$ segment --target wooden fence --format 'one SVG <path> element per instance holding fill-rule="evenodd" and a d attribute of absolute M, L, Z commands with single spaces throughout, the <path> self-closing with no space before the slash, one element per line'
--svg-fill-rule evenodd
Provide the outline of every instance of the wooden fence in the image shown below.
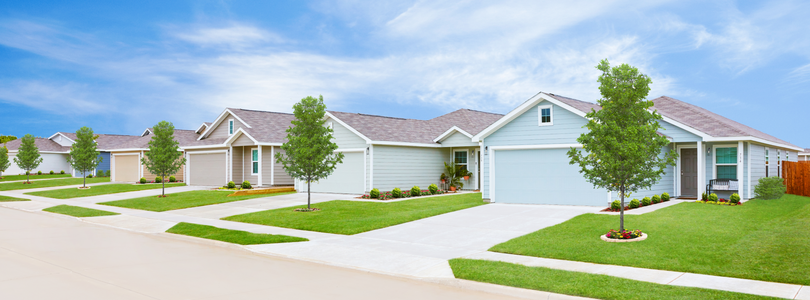
<path fill-rule="evenodd" d="M 800 195 L 810 197 L 810 161 L 803 161 L 795 162 L 783 161 L 782 171 L 788 194 Z"/>

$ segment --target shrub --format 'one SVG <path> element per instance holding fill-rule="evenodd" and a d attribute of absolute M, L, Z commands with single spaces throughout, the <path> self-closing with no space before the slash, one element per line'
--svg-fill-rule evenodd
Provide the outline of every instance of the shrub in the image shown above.
<path fill-rule="evenodd" d="M 91 174 L 89 174 L 85 177 L 88 178 L 93 178 L 93 175 Z"/>
<path fill-rule="evenodd" d="M 421 189 L 417 186 L 415 186 L 411 188 L 410 193 L 411 196 L 420 196 L 421 194 Z"/>
<path fill-rule="evenodd" d="M 651 199 L 648 197 L 644 197 L 641 202 L 642 204 L 642 206 L 648 206 L 652 204 Z"/>
<path fill-rule="evenodd" d="M 713 202 L 717 202 L 719 201 L 718 196 L 714 193 L 713 193 L 708 196 L 708 201 Z"/>
<path fill-rule="evenodd" d="M 375 188 L 373 188 L 370 192 L 369 194 L 370 198 L 379 198 L 380 194 L 380 193 L 379 189 Z"/>
<path fill-rule="evenodd" d="M 736 193 L 734 193 L 730 196 L 729 201 L 734 204 L 739 203 L 740 199 L 740 196 Z"/>
<path fill-rule="evenodd" d="M 638 199 L 632 199 L 629 204 L 629 208 L 638 208 L 640 205 L 640 203 Z"/>
<path fill-rule="evenodd" d="M 60 174 L 65 174 L 65 172 L 66 171 L 62 170 L 61 169 Z"/>
<path fill-rule="evenodd" d="M 158 177 L 155 178 L 154 182 L 157 183 L 162 183 L 162 178 L 158 176 Z"/>
<path fill-rule="evenodd" d="M 42 171 L 37 171 L 37 175 L 42 175 Z"/>
<path fill-rule="evenodd" d="M 107 177 L 111 177 L 111 170 L 106 170 L 105 175 Z"/>
<path fill-rule="evenodd" d="M 97 175 L 95 176 L 99 177 L 103 177 L 104 175 L 104 171 L 102 170 L 97 170 Z"/>
<path fill-rule="evenodd" d="M 654 195 L 653 197 L 652 195 L 651 202 L 654 204 L 660 203 L 661 201 L 661 200 L 660 196 L 656 195 Z"/>
<path fill-rule="evenodd" d="M 172 182 L 173 183 L 177 181 L 176 177 L 174 176 L 170 176 L 169 178 L 169 182 Z"/>
<path fill-rule="evenodd" d="M 251 189 L 252 187 L 251 183 L 248 181 L 244 181 L 241 183 L 241 187 L 244 189 Z"/>
<path fill-rule="evenodd" d="M 703 194 L 702 192 L 701 199 L 703 201 L 708 201 L 708 197 L 706 192 L 704 192 Z"/>
<path fill-rule="evenodd" d="M 754 194 L 756 199 L 768 200 L 771 199 L 778 199 L 782 197 L 786 192 L 786 188 L 784 184 L 784 179 L 779 177 L 768 177 L 764 178 L 760 178 L 754 190 Z"/>
<path fill-rule="evenodd" d="M 141 178 L 140 178 L 139 182 L 142 184 L 146 184 L 147 182 L 147 180 L 143 177 Z"/>
<path fill-rule="evenodd" d="M 614 200 L 611 204 L 611 210 L 620 210 L 621 208 L 621 204 L 619 200 Z"/>
<path fill-rule="evenodd" d="M 229 181 L 227 184 L 227 188 L 231 189 L 236 188 L 236 184 L 232 181 Z"/>
<path fill-rule="evenodd" d="M 431 194 L 437 194 L 438 190 L 438 186 L 435 184 L 431 184 L 428 189 Z"/>
<path fill-rule="evenodd" d="M 661 200 L 665 202 L 670 200 L 670 196 L 667 192 L 661 194 Z"/>
<path fill-rule="evenodd" d="M 52 169 L 49 173 L 51 175 L 53 175 L 55 173 Z"/>
<path fill-rule="evenodd" d="M 402 197 L 402 193 L 401 189 L 397 188 L 394 188 L 391 192 L 392 197 L 395 198 L 400 198 Z"/>
<path fill-rule="evenodd" d="M 27 171 L 26 170 L 25 175 L 30 175 L 30 173 L 31 172 Z"/>

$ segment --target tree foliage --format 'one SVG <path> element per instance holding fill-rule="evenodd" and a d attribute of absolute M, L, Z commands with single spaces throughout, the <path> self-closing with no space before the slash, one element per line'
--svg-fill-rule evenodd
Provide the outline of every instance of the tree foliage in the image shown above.
<path fill-rule="evenodd" d="M 144 157 L 141 161 L 148 171 L 160 177 L 163 184 L 161 197 L 165 197 L 165 177 L 179 171 L 182 166 L 186 164 L 186 159 L 182 157 L 183 153 L 179 151 L 179 143 L 174 138 L 174 127 L 171 122 L 161 121 L 152 128 L 153 135 L 148 144 L 149 151 L 144 153 Z"/>
<path fill-rule="evenodd" d="M 276 154 L 276 161 L 282 164 L 285 171 L 293 177 L 305 181 L 308 186 L 308 208 L 310 208 L 310 192 L 311 182 L 326 178 L 333 172 L 337 165 L 341 163 L 344 157 L 343 153 L 337 153 L 333 151 L 338 149 L 338 145 L 332 142 L 333 129 L 325 125 L 325 118 L 326 106 L 323 102 L 323 97 L 316 98 L 308 96 L 293 106 L 295 118 L 292 122 L 292 126 L 287 129 L 287 141 L 280 147 L 285 152 Z"/>
<path fill-rule="evenodd" d="M 41 164 L 43 160 L 40 156 L 38 149 L 35 143 L 35 137 L 30 134 L 26 134 L 21 140 L 21 145 L 19 149 L 17 154 L 14 159 L 15 164 L 21 169 L 25 170 L 28 176 L 26 182 L 30 184 L 30 171 L 36 168 Z"/>
<path fill-rule="evenodd" d="M 602 73 L 598 80 L 602 97 L 597 103 L 602 107 L 599 111 L 593 110 L 585 115 L 589 120 L 585 127 L 590 131 L 583 134 L 576 140 L 583 145 L 582 151 L 572 147 L 568 153 L 570 164 L 578 164 L 584 177 L 595 186 L 619 193 L 621 200 L 620 229 L 624 230 L 624 201 L 627 194 L 643 189 L 648 189 L 658 182 L 664 173 L 667 165 L 674 165 L 677 155 L 674 150 L 662 154 L 662 148 L 670 143 L 666 137 L 658 133 L 662 128 L 658 122 L 662 117 L 657 112 L 648 110 L 653 106 L 652 101 L 646 100 L 652 80 L 636 68 L 626 64 L 611 68 L 607 60 L 602 60 L 597 67 Z"/>
<path fill-rule="evenodd" d="M 18 137 L 10 135 L 6 136 L 0 135 L 0 144 L 6 145 L 4 144 L 8 142 L 14 140 L 18 139 L 16 138 Z"/>
<path fill-rule="evenodd" d="M 2 173 L 4 172 L 10 167 L 11 163 L 9 159 L 7 147 L 3 146 L 0 146 L 0 180 L 2 177 Z"/>
<path fill-rule="evenodd" d="M 95 141 L 96 137 L 92 129 L 88 127 L 83 127 L 76 131 L 76 141 L 71 147 L 70 154 L 67 158 L 67 162 L 76 170 L 82 173 L 84 179 L 83 186 L 86 186 L 86 178 L 85 173 L 89 172 L 96 168 L 102 161 L 97 150 L 97 145 Z"/>

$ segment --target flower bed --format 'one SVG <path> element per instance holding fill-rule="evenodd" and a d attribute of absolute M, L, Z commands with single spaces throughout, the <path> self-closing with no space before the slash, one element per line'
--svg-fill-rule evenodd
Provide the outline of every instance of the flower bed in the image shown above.
<path fill-rule="evenodd" d="M 734 206 L 740 206 L 744 204 L 742 202 L 734 203 L 733 203 L 728 200 L 721 198 L 717 201 L 697 200 L 696 203 L 711 204 L 719 205 Z"/>
<path fill-rule="evenodd" d="M 309 212 L 320 211 L 320 209 L 318 208 L 298 208 L 293 210 L 296 212 Z"/>
<path fill-rule="evenodd" d="M 729 199 L 719 198 L 714 193 L 710 194 L 703 193 L 700 200 L 695 201 L 696 203 L 715 204 L 720 205 L 735 206 L 742 205 L 741 198 L 737 193 L 733 193 Z"/>
<path fill-rule="evenodd" d="M 437 190 L 436 194 L 432 194 L 429 190 L 421 190 L 419 195 L 411 195 L 411 190 L 405 190 L 401 192 L 402 196 L 399 198 L 406 198 L 423 196 L 427 196 L 444 194 L 446 192 L 442 190 Z M 392 191 L 386 191 L 384 192 L 380 192 L 379 197 L 373 199 L 369 194 L 365 194 L 357 199 L 369 199 L 386 200 L 397 199 L 393 196 Z"/>
<path fill-rule="evenodd" d="M 652 197 L 645 197 L 640 201 L 637 199 L 633 199 L 627 203 L 627 204 L 624 208 L 625 211 L 666 202 L 670 201 L 670 197 L 668 193 L 664 193 L 660 195 L 655 195 Z M 619 200 L 615 200 L 611 205 L 612 206 L 600 211 L 604 212 L 621 212 L 621 205 Z"/>
<path fill-rule="evenodd" d="M 627 230 L 618 231 L 616 230 L 611 230 L 606 234 L 603 236 L 609 239 L 622 239 L 626 240 L 635 239 L 641 237 L 643 234 L 641 230 L 631 230 L 633 231 Z"/>

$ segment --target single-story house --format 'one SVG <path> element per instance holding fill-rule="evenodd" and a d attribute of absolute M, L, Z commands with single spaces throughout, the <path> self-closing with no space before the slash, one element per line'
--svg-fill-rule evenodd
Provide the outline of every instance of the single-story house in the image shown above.
<path fill-rule="evenodd" d="M 596 104 L 549 93 L 540 92 L 473 137 L 471 141 L 480 143 L 483 169 L 483 197 L 491 202 L 604 206 L 619 196 L 594 187 L 579 173 L 579 167 L 571 164 L 566 152 L 572 147 L 583 147 L 575 140 L 588 129 L 582 127 L 587 123 L 585 113 L 601 108 Z M 676 150 L 679 155 L 676 165 L 668 167 L 662 179 L 651 189 L 630 194 L 629 198 L 640 198 L 668 192 L 672 197 L 697 198 L 704 192 L 710 179 L 737 179 L 739 195 L 745 199 L 752 197 L 753 187 L 761 177 L 781 175 L 781 160 L 796 161 L 802 148 L 694 105 L 664 96 L 652 100 L 655 108 L 663 117 L 661 133 L 672 142 L 661 151 Z M 728 198 L 731 192 L 719 192 L 718 196 Z"/>
<path fill-rule="evenodd" d="M 42 159 L 42 163 L 38 167 L 31 171 L 32 174 L 36 174 L 38 170 L 45 174 L 53 170 L 56 174 L 63 170 L 68 174 L 73 174 L 73 168 L 66 162 L 69 155 L 70 145 L 74 142 L 61 136 L 56 135 L 49 138 L 35 137 L 35 143 Z M 13 161 L 19 151 L 21 144 L 21 139 L 17 139 L 5 143 L 8 150 L 10 166 L 3 174 L 16 175 L 20 175 L 25 174 L 25 170 L 20 169 Z"/>
<path fill-rule="evenodd" d="M 119 140 L 103 150 L 109 153 L 109 167 L 111 171 L 111 181 L 116 182 L 137 182 L 140 178 L 144 178 L 149 181 L 153 181 L 158 175 L 151 174 L 141 162 L 145 152 L 148 152 L 148 144 L 153 135 L 152 130 L 148 128 L 139 136 L 119 136 Z M 195 131 L 190 130 L 174 129 L 174 137 L 181 145 L 184 143 L 188 144 L 196 140 L 199 136 Z M 174 176 L 178 180 L 185 180 L 185 165 L 178 172 L 168 176 Z M 101 137 L 98 139 L 100 146 L 103 141 Z"/>
<path fill-rule="evenodd" d="M 137 139 L 139 136 L 109 134 L 96 134 L 97 138 L 96 137 L 97 150 L 101 159 L 101 163 L 93 171 L 82 173 L 76 170 L 72 173 L 74 177 L 80 177 L 89 174 L 97 175 L 99 170 L 106 172 L 111 170 L 111 163 L 112 159 L 110 150 L 115 148 L 120 144 Z M 58 132 L 49 138 L 57 142 L 57 143 L 66 144 L 68 147 L 74 143 L 76 139 L 75 133 L 69 132 Z"/>
<path fill-rule="evenodd" d="M 800 161 L 810 161 L 810 148 L 805 148 L 803 151 L 798 154 L 799 160 Z"/>

